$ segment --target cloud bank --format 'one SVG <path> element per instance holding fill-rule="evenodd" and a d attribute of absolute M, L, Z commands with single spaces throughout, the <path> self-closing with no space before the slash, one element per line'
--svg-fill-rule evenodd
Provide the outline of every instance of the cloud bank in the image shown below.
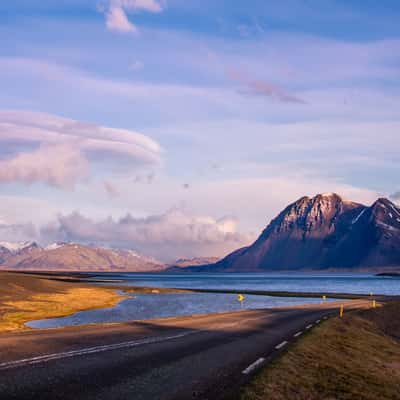
<path fill-rule="evenodd" d="M 77 211 L 67 215 L 59 215 L 56 221 L 45 226 L 41 230 L 42 238 L 48 242 L 55 241 L 71 241 L 85 243 L 92 243 L 120 248 L 130 248 L 166 261 L 171 261 L 180 257 L 193 257 L 203 255 L 223 255 L 234 249 L 249 244 L 254 238 L 250 235 L 239 233 L 237 229 L 237 220 L 233 217 L 224 217 L 217 219 L 207 216 L 192 215 L 178 209 L 172 209 L 161 215 L 155 215 L 144 218 L 136 218 L 129 214 L 117 220 L 111 217 L 103 220 L 96 220 L 86 217 Z"/>

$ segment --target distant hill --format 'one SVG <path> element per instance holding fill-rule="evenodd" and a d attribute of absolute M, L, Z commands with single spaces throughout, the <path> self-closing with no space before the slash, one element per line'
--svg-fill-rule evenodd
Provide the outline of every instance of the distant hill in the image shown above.
<path fill-rule="evenodd" d="M 168 264 L 169 270 L 177 269 L 175 270 L 183 269 L 194 266 L 201 265 L 216 263 L 220 258 L 216 257 L 194 257 L 196 258 L 180 259 L 179 259 L 173 263 L 169 265 Z"/>
<path fill-rule="evenodd" d="M 16 243 L 0 242 L 0 269 L 24 270 L 39 270 L 48 271 L 52 270 L 61 271 L 100 271 L 139 272 L 160 271 L 165 269 L 166 267 L 163 263 L 150 257 L 142 255 L 130 250 L 120 250 L 70 243 L 56 243 L 44 248 L 33 242 Z"/>
<path fill-rule="evenodd" d="M 235 251 L 216 263 L 188 268 L 189 271 L 240 272 L 258 272 L 290 270 L 356 269 L 369 268 L 400 267 L 400 209 L 392 202 L 383 198 L 379 199 L 370 207 L 354 202 L 345 200 L 335 193 L 327 193 L 312 197 L 303 197 L 286 207 L 266 228 L 252 245 Z"/>

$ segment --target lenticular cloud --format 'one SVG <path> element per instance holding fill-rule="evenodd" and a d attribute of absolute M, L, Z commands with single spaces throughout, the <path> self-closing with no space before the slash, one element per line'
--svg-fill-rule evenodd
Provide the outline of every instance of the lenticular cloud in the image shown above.
<path fill-rule="evenodd" d="M 96 156 L 110 163 L 120 161 L 122 155 L 127 163 L 136 168 L 157 166 L 161 161 L 161 149 L 158 143 L 145 135 L 130 130 L 111 128 L 65 118 L 48 114 L 25 111 L 0 111 L 0 182 L 7 182 L 20 181 L 27 183 L 39 182 L 63 188 L 70 187 L 81 180 L 88 178 L 90 160 L 96 160 Z"/>

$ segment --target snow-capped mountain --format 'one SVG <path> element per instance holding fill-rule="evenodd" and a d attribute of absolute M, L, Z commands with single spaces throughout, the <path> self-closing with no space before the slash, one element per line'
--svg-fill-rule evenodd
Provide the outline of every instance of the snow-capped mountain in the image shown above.
<path fill-rule="evenodd" d="M 217 263 L 192 269 L 196 270 L 217 271 L 269 271 L 309 269 L 348 268 L 400 267 L 400 209 L 387 199 L 379 199 L 370 207 L 343 199 L 338 195 L 330 192 L 312 197 L 303 197 L 286 207 L 266 228 L 252 245 L 235 251 Z"/>
<path fill-rule="evenodd" d="M 3 248 L 7 250 L 12 253 L 16 253 L 20 251 L 28 248 L 37 247 L 37 244 L 34 242 L 1 242 L 0 240 L 0 248 Z"/>
<path fill-rule="evenodd" d="M 8 259 L 13 256 L 19 254 L 28 254 L 33 251 L 40 248 L 35 242 L 8 242 L 2 241 L 0 244 L 0 265 Z"/>
<path fill-rule="evenodd" d="M 74 243 L 54 243 L 42 248 L 35 243 L 23 244 L 6 243 L 3 247 L 0 243 L 0 264 L 2 269 L 36 270 L 79 271 L 135 271 L 139 272 L 154 271 L 158 271 L 165 268 L 163 263 L 151 257 L 145 256 L 131 250 L 111 249 Z"/>

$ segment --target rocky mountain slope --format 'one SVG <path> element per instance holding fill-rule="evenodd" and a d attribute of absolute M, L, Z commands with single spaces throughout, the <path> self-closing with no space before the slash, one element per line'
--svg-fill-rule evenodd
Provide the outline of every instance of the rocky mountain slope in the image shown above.
<path fill-rule="evenodd" d="M 0 242 L 0 269 L 27 270 L 39 270 L 48 271 L 52 270 L 61 271 L 103 271 L 136 272 L 159 271 L 165 269 L 164 264 L 152 258 L 147 257 L 130 250 L 120 250 L 69 243 L 58 243 L 42 248 L 33 242 L 23 243 L 14 243 Z"/>
<path fill-rule="evenodd" d="M 252 245 L 235 251 L 216 263 L 189 269 L 195 271 L 257 272 L 286 270 L 348 269 L 400 267 L 400 209 L 387 199 L 378 199 L 371 207 L 342 199 L 338 194 L 328 193 L 312 197 L 303 197 L 285 208 L 266 228 Z"/>

